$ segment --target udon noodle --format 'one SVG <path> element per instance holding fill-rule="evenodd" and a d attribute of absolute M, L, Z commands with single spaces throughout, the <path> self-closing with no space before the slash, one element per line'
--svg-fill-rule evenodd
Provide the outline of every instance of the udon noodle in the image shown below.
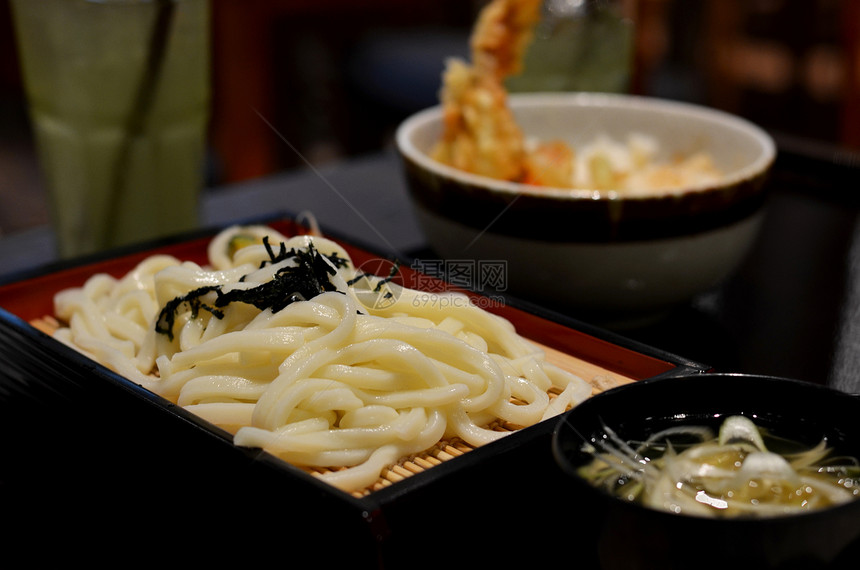
<path fill-rule="evenodd" d="M 82 287 L 65 290 L 55 296 L 55 316 L 64 324 L 54 336 L 116 372 L 234 434 L 236 445 L 262 448 L 296 465 L 331 469 L 317 475 L 345 491 L 359 490 L 374 482 L 388 465 L 432 447 L 444 438 L 458 438 L 477 447 L 509 434 L 490 427 L 499 420 L 525 427 L 557 414 L 591 395 L 589 383 L 547 361 L 543 351 L 517 333 L 511 323 L 472 304 L 465 294 L 447 292 L 429 294 L 394 284 L 387 276 L 365 275 L 355 268 L 347 252 L 338 244 L 321 236 L 302 235 L 288 238 L 265 226 L 234 227 L 222 231 L 209 244 L 207 266 L 164 255 L 152 255 L 119 279 L 105 274 L 93 275 Z"/>

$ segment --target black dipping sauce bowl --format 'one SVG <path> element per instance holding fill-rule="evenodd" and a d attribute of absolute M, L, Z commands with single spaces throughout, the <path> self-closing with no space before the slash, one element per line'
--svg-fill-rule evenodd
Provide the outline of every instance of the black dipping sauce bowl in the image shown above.
<path fill-rule="evenodd" d="M 728 415 L 744 415 L 776 435 L 790 438 L 812 447 L 826 437 L 837 454 L 860 458 L 860 398 L 820 385 L 789 379 L 753 375 L 712 373 L 680 378 L 656 378 L 618 387 L 594 396 L 561 416 L 552 439 L 554 458 L 571 482 L 568 497 L 576 497 L 576 504 L 569 505 L 571 538 L 588 550 L 585 557 L 603 569 L 772 569 L 837 569 L 860 568 L 860 499 L 834 507 L 797 514 L 764 518 L 717 518 L 669 513 L 635 504 L 600 490 L 577 474 L 577 470 L 594 458 L 583 449 L 585 443 L 603 437 L 607 425 L 623 440 L 636 440 L 672 425 L 717 425 Z"/>

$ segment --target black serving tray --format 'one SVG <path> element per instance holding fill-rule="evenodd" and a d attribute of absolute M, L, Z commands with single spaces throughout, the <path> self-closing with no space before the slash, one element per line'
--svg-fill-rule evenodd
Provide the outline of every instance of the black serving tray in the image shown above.
<path fill-rule="evenodd" d="M 41 269 L 0 285 L 0 427 L 4 436 L 0 466 L 3 515 L 15 525 L 5 536 L 4 551 L 24 550 L 31 559 L 58 554 L 71 558 L 113 557 L 115 549 L 124 548 L 124 556 L 193 561 L 260 560 L 307 560 L 359 568 L 440 567 L 454 562 L 509 563 L 519 555 L 547 554 L 567 549 L 577 530 L 568 523 L 577 503 L 551 454 L 552 420 L 529 427 L 360 498 L 341 491 L 263 451 L 234 446 L 229 434 L 77 353 L 30 324 L 32 320 L 52 313 L 53 294 L 100 271 L 121 275 L 146 256 L 159 252 L 203 263 L 206 244 L 216 229 L 132 249 Z M 509 298 L 497 311 L 512 321 L 522 335 L 634 380 L 708 372 L 709 367 Z M 324 232 L 344 245 L 357 263 L 376 257 L 373 252 Z M 265 221 L 287 235 L 303 230 L 289 216 Z"/>

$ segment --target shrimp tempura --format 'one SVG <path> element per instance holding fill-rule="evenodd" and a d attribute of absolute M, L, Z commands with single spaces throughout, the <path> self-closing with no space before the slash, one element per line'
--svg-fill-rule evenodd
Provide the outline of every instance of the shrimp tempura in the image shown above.
<path fill-rule="evenodd" d="M 525 147 L 523 135 L 507 105 L 507 94 L 502 83 L 506 77 L 520 71 L 524 52 L 532 36 L 532 30 L 540 16 L 541 0 L 493 0 L 480 13 L 471 38 L 473 66 L 457 59 L 449 60 L 443 78 L 443 86 L 440 96 L 443 107 L 443 135 L 431 154 L 436 160 L 462 170 L 499 179 L 520 180 L 524 175 Z"/>
<path fill-rule="evenodd" d="M 521 71 L 524 54 L 532 38 L 533 30 L 539 19 L 542 0 L 496 0 L 487 5 L 480 14 L 471 38 L 471 46 L 473 63 L 478 73 L 494 76 L 500 83 L 509 76 L 517 74 Z"/>

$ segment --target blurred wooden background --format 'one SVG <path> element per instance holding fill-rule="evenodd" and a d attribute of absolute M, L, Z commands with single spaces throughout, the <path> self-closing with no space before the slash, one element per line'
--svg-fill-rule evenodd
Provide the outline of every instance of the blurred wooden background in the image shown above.
<path fill-rule="evenodd" d="M 458 55 L 466 50 L 466 39 L 483 0 L 441 0 L 410 2 L 379 0 L 358 3 L 347 0 L 212 0 L 213 94 L 208 185 L 218 185 L 388 148 L 395 125 L 409 114 L 436 101 L 443 56 Z M 633 92 L 701 103 L 739 114 L 774 132 L 860 150 L 860 0 L 624 0 L 637 29 Z M 0 229 L 9 233 L 45 221 L 44 197 L 29 130 L 7 0 L 0 0 Z"/>
<path fill-rule="evenodd" d="M 362 78 L 370 82 L 376 77 L 355 77 L 356 61 L 376 33 L 402 40 L 391 44 L 416 58 L 416 65 L 433 65 L 416 56 L 423 41 L 432 55 L 446 38 L 454 48 L 457 36 L 465 38 L 483 2 L 443 1 L 407 4 L 393 0 L 361 3 L 361 9 L 347 1 L 313 2 L 282 1 L 250 3 L 214 0 L 215 16 L 216 105 L 212 136 L 228 157 L 224 173 L 227 179 L 240 179 L 297 162 L 283 141 L 273 141 L 275 148 L 263 143 L 272 137 L 263 121 L 247 121 L 249 104 L 269 118 L 289 140 L 320 145 L 320 129 L 328 129 L 330 148 L 349 154 L 369 150 L 384 143 L 384 133 L 415 108 L 401 107 L 362 89 Z M 692 100 L 742 115 L 772 130 L 857 147 L 860 140 L 860 0 L 626 0 L 627 9 L 636 26 L 635 80 L 631 89 L 637 93 Z M 328 115 L 314 127 L 302 122 L 302 104 L 327 109 Z M 392 64 L 390 80 L 405 84 L 401 69 Z M 368 64 L 385 65 L 384 59 Z"/>

